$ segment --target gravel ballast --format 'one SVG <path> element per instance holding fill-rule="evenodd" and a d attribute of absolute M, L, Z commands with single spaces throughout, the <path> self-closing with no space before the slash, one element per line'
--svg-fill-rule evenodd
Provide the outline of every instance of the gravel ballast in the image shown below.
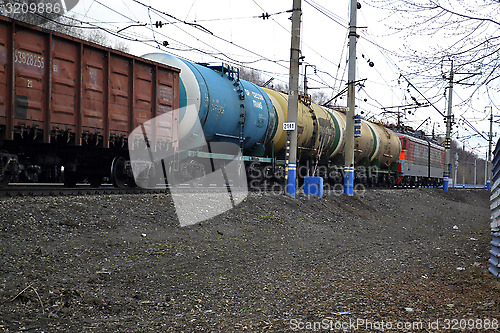
<path fill-rule="evenodd" d="M 489 227 L 489 192 L 478 190 L 405 189 L 371 191 L 352 197 L 332 195 L 322 198 L 300 196 L 296 200 L 282 195 L 252 193 L 234 209 L 196 225 L 180 227 L 169 194 L 151 194 L 0 198 L 0 331 L 61 332 L 273 332 L 334 330 L 360 332 L 446 331 L 446 325 L 468 321 L 470 331 L 491 331 L 500 318 L 500 281 L 488 273 Z"/>

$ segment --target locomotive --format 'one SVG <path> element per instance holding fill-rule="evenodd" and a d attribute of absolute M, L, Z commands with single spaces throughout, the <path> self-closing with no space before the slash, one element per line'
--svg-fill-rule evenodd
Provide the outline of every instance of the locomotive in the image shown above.
<path fill-rule="evenodd" d="M 401 141 L 402 148 L 400 156 L 399 167 L 399 176 L 397 182 L 398 185 L 407 186 L 438 186 L 442 185 L 443 167 L 445 163 L 445 153 L 444 148 L 435 141 L 425 138 L 422 133 L 418 136 L 413 132 L 401 130 L 398 134 Z"/>
<path fill-rule="evenodd" d="M 186 154 L 176 155 L 180 141 L 195 140 L 194 123 L 200 123 L 206 142 L 231 143 L 239 147 L 249 178 L 260 183 L 283 180 L 285 174 L 287 133 L 282 127 L 287 118 L 288 96 L 284 93 L 261 87 L 240 78 L 238 69 L 223 64 L 215 66 L 194 63 L 163 53 L 154 53 L 137 57 L 54 32 L 6 18 L 0 18 L 0 187 L 12 181 L 57 181 L 62 178 L 67 186 L 74 186 L 78 182 L 85 181 L 96 187 L 106 180 L 119 187 L 135 185 L 128 148 L 129 134 L 135 129 L 160 116 L 164 119 L 163 128 L 168 135 L 160 148 L 178 157 L 169 171 L 173 177 L 190 179 L 207 173 L 206 162 L 216 155 L 230 161 L 232 156 L 204 151 L 193 144 Z M 355 140 L 356 181 L 370 186 L 415 185 L 439 185 L 439 172 L 444 164 L 444 149 L 438 145 L 398 133 L 383 125 L 358 118 L 362 133 Z M 343 183 L 343 177 L 346 113 L 342 107 L 328 108 L 315 104 L 306 96 L 300 96 L 297 121 L 298 143 L 298 176 L 319 175 L 329 183 Z M 195 115 L 182 111 L 193 104 L 197 111 Z M 430 158 L 420 158 L 427 146 Z"/>

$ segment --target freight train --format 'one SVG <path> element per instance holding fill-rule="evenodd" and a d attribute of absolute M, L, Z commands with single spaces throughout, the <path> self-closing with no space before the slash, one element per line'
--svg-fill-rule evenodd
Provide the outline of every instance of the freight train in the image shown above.
<path fill-rule="evenodd" d="M 261 87 L 240 78 L 238 69 L 223 64 L 216 66 L 194 63 L 163 53 L 155 53 L 137 57 L 6 18 L 0 18 L 0 187 L 12 181 L 56 181 L 62 178 L 68 187 L 84 180 L 95 187 L 108 180 L 118 187 L 135 185 L 128 149 L 130 132 L 162 115 L 162 128 L 168 135 L 161 148 L 178 157 L 168 172 L 178 179 L 191 179 L 207 172 L 206 163 L 216 155 L 192 144 L 186 154 L 176 154 L 180 141 L 195 140 L 194 123 L 200 123 L 206 142 L 232 143 L 240 148 L 249 178 L 255 182 L 282 181 L 285 176 L 287 133 L 282 127 L 287 118 L 288 95 Z M 382 125 L 359 118 L 360 134 L 355 141 L 356 181 L 368 185 L 438 185 L 444 161 L 444 149 L 436 144 L 394 131 Z M 306 96 L 300 96 L 297 123 L 299 176 L 320 175 L 329 183 L 343 183 L 343 177 L 346 113 L 342 108 L 326 108 L 315 104 Z M 192 105 L 198 111 L 195 116 L 184 111 Z"/>
<path fill-rule="evenodd" d="M 231 142 L 240 146 L 243 152 L 243 157 L 253 172 L 249 174 L 253 181 L 281 180 L 285 172 L 287 133 L 282 127 L 287 118 L 288 104 L 288 96 L 284 93 L 261 87 L 239 78 L 238 70 L 225 65 L 211 66 L 193 63 L 164 53 L 151 53 L 142 57 L 180 69 L 180 107 L 194 105 L 199 111 L 199 119 L 205 135 L 210 142 Z M 371 122 L 358 118 L 361 133 L 355 140 L 355 181 L 370 186 L 440 186 L 441 180 L 444 163 L 444 148 L 421 134 L 417 135 L 406 130 L 400 133 L 378 123 Z M 297 173 L 300 179 L 311 174 L 322 176 L 327 183 L 343 184 L 343 176 L 346 117 L 345 109 L 340 107 L 328 108 L 312 103 L 308 96 L 299 96 L 297 129 L 298 133 L 298 160 Z M 185 130 L 191 126 L 192 120 L 180 118 L 179 127 Z M 189 160 L 190 165 L 197 162 Z"/>

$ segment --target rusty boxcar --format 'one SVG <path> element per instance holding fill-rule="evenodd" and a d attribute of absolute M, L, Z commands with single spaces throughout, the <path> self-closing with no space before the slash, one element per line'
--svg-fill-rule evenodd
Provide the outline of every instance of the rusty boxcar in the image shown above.
<path fill-rule="evenodd" d="M 127 184 L 127 162 L 128 158 L 127 145 L 128 134 L 135 128 L 150 119 L 167 112 L 171 113 L 173 126 L 178 121 L 179 85 L 179 69 L 134 56 L 71 37 L 6 18 L 0 17 L 0 184 L 5 185 L 15 176 L 25 180 L 55 180 L 62 177 L 67 185 L 74 185 L 77 181 L 85 179 L 97 186 L 106 176 L 119 186 Z"/>

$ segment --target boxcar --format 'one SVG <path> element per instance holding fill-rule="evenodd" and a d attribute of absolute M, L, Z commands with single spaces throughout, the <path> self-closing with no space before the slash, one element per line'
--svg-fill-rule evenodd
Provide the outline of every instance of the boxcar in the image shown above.
<path fill-rule="evenodd" d="M 126 183 L 127 163 L 127 135 L 135 128 L 150 119 L 170 111 L 172 127 L 178 121 L 176 111 L 179 101 L 179 69 L 134 56 L 71 37 L 6 18 L 0 18 L 0 183 L 4 185 L 18 175 L 21 180 L 55 180 L 62 175 L 67 185 L 74 185 L 77 180 L 86 179 L 97 185 L 106 176 L 119 185 Z"/>

